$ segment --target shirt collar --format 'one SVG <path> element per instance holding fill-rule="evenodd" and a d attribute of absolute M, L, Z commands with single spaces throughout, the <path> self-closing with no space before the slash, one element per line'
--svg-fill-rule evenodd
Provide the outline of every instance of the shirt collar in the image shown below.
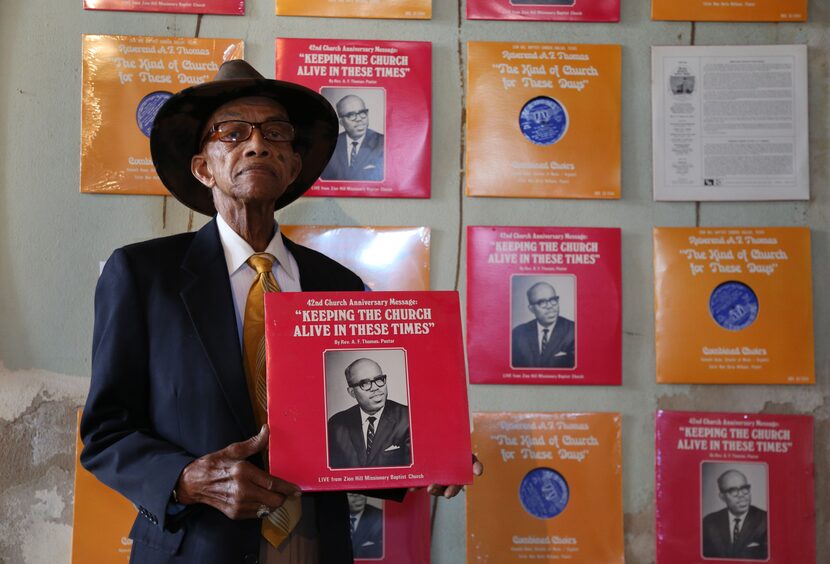
<path fill-rule="evenodd" d="M 371 415 L 368 414 L 361 409 L 360 408 L 360 412 L 362 420 L 362 424 L 366 424 L 369 417 L 375 417 L 375 425 L 379 420 L 385 407 L 384 408 L 382 408 L 373 414 Z"/>
<path fill-rule="evenodd" d="M 250 244 L 231 228 L 221 215 L 217 214 L 217 225 L 229 275 L 233 275 L 245 264 L 249 257 L 255 253 Z M 288 252 L 281 237 L 278 223 L 275 222 L 274 234 L 264 252 L 268 253 L 276 257 L 277 263 L 283 267 L 283 271 L 293 280 L 293 274 L 289 265 Z"/>

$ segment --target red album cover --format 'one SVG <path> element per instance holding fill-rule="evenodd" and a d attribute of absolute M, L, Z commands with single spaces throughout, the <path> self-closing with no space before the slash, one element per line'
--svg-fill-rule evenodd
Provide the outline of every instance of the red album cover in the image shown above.
<path fill-rule="evenodd" d="M 520 227 L 467 226 L 467 350 L 471 383 L 621 385 L 621 287 L 620 228 Z"/>
<path fill-rule="evenodd" d="M 91 10 L 104 10 L 146 12 L 155 12 L 222 15 L 244 15 L 245 7 L 245 0 L 84 0 L 84 9 Z"/>
<path fill-rule="evenodd" d="M 276 78 L 302 84 L 318 92 L 329 100 L 339 116 L 339 134 L 334 154 L 317 182 L 306 195 L 317 196 L 428 198 L 430 193 L 431 133 L 431 46 L 430 42 L 277 38 L 276 43 Z"/>
<path fill-rule="evenodd" d="M 352 542 L 355 564 L 430 564 L 430 497 L 424 488 L 408 492 L 402 503 L 379 499 L 356 492 L 347 492 L 349 506 Z"/>
<path fill-rule="evenodd" d="M 658 411 L 656 421 L 656 562 L 664 564 L 692 564 L 758 561 L 781 564 L 812 563 L 816 562 L 813 453 L 813 417 L 803 415 L 785 415 Z"/>
<path fill-rule="evenodd" d="M 618 22 L 620 18 L 620 0 L 466 0 L 466 11 L 467 19 L 508 20 L 565 21 L 608 22 Z"/>
<path fill-rule="evenodd" d="M 271 473 L 294 483 L 306 491 L 417 487 L 432 484 L 469 484 L 472 480 L 470 433 L 458 294 L 450 291 L 414 292 L 343 292 L 267 293 L 265 298 L 268 416 L 271 433 L 269 456 Z"/>

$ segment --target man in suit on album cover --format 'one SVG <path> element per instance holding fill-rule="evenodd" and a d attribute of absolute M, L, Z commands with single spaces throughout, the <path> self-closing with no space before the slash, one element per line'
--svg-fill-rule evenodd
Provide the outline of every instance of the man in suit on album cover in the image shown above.
<path fill-rule="evenodd" d="M 367 503 L 367 496 L 360 493 L 349 492 L 347 495 L 349 503 L 351 531 L 354 558 L 363 559 L 379 558 L 383 556 L 383 510 Z"/>
<path fill-rule="evenodd" d="M 513 329 L 511 339 L 511 365 L 516 368 L 573 368 L 575 364 L 575 337 L 574 322 L 559 315 L 560 309 L 559 298 L 554 287 L 546 282 L 538 282 L 527 290 L 528 309 L 533 313 L 535 319 L 517 326 Z"/>
<path fill-rule="evenodd" d="M 736 470 L 727 470 L 718 477 L 719 498 L 727 505 L 724 509 L 705 515 L 702 525 L 703 556 L 711 558 L 724 558 L 758 560 L 766 560 L 768 555 L 767 512 L 751 504 L 751 487 L 744 474 Z"/>
<path fill-rule="evenodd" d="M 384 177 L 384 135 L 369 128 L 369 111 L 363 99 L 358 96 L 349 94 L 340 99 L 335 105 L 337 113 L 344 131 L 339 134 L 333 156 L 321 175 L 322 180 L 358 181 L 381 181 Z"/>
<path fill-rule="evenodd" d="M 387 377 L 378 363 L 368 358 L 360 358 L 351 363 L 345 370 L 348 394 L 356 400 L 357 404 L 332 416 L 328 422 L 329 465 L 334 468 L 383 467 L 408 466 L 411 462 L 411 445 L 408 407 L 387 398 L 388 394 Z"/>

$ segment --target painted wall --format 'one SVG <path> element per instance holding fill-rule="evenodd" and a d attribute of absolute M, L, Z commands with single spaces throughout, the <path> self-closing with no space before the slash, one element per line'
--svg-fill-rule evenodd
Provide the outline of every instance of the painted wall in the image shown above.
<path fill-rule="evenodd" d="M 425 40 L 434 43 L 433 197 L 426 201 L 319 199 L 297 202 L 279 217 L 285 223 L 420 225 L 432 226 L 432 284 L 435 289 L 464 289 L 461 227 L 469 224 L 619 226 L 623 229 L 624 387 L 612 388 L 475 386 L 469 391 L 473 410 L 618 410 L 624 415 L 624 459 L 625 521 L 628 562 L 653 562 L 653 411 L 658 408 L 809 413 L 816 417 L 817 524 L 820 562 L 830 561 L 830 448 L 830 355 L 827 348 L 830 301 L 824 282 L 830 277 L 828 262 L 830 87 L 830 5 L 824 0 L 811 0 L 808 24 L 702 24 L 650 22 L 648 0 L 624 0 L 620 24 L 566 24 L 463 21 L 463 8 L 453 0 L 435 0 L 432 21 L 372 21 L 275 17 L 273 0 L 249 0 L 246 17 L 181 16 L 81 11 L 80 1 L 0 0 L 0 51 L 4 64 L 0 96 L 0 453 L 0 563 L 68 562 L 71 531 L 74 409 L 82 403 L 88 386 L 93 293 L 99 262 L 122 244 L 196 228 L 204 222 L 170 198 L 79 195 L 81 33 L 193 36 L 198 28 L 200 37 L 242 37 L 246 42 L 246 58 L 268 76 L 273 76 L 275 36 Z M 654 382 L 651 235 L 652 225 L 808 225 L 813 237 L 817 385 L 811 387 L 657 386 Z M 649 47 L 653 44 L 732 44 L 807 43 L 810 47 L 810 123 L 812 198 L 809 203 L 655 204 L 651 196 Z M 623 198 L 619 201 L 544 201 L 464 198 L 462 165 L 465 41 L 517 39 L 528 41 L 623 44 Z M 432 558 L 438 564 L 464 562 L 464 500 L 439 501 Z"/>

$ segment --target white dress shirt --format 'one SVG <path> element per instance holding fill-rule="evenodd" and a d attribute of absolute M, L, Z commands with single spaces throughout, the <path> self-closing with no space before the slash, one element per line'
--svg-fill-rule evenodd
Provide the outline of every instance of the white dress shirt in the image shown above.
<path fill-rule="evenodd" d="M 548 342 L 551 337 L 556 324 L 556 320 L 554 323 L 547 327 L 544 326 L 537 321 L 537 340 L 538 350 L 541 355 L 542 348 L 542 344 L 545 330 L 548 329 Z"/>
<path fill-rule="evenodd" d="M 384 408 L 382 408 L 375 413 L 371 415 L 367 414 L 361 408 L 360 411 L 362 422 L 362 427 L 364 442 L 364 447 L 368 447 L 367 440 L 367 435 L 369 424 L 368 417 L 375 417 L 374 426 L 376 433 L 377 431 L 377 427 L 382 414 Z"/>
<path fill-rule="evenodd" d="M 346 148 L 347 152 L 347 161 L 349 166 L 351 166 L 351 155 L 353 144 L 357 142 L 355 153 L 357 156 L 362 146 L 362 144 L 365 139 L 366 135 L 365 134 L 357 140 L 351 138 L 347 134 L 347 140 L 348 140 Z"/>

